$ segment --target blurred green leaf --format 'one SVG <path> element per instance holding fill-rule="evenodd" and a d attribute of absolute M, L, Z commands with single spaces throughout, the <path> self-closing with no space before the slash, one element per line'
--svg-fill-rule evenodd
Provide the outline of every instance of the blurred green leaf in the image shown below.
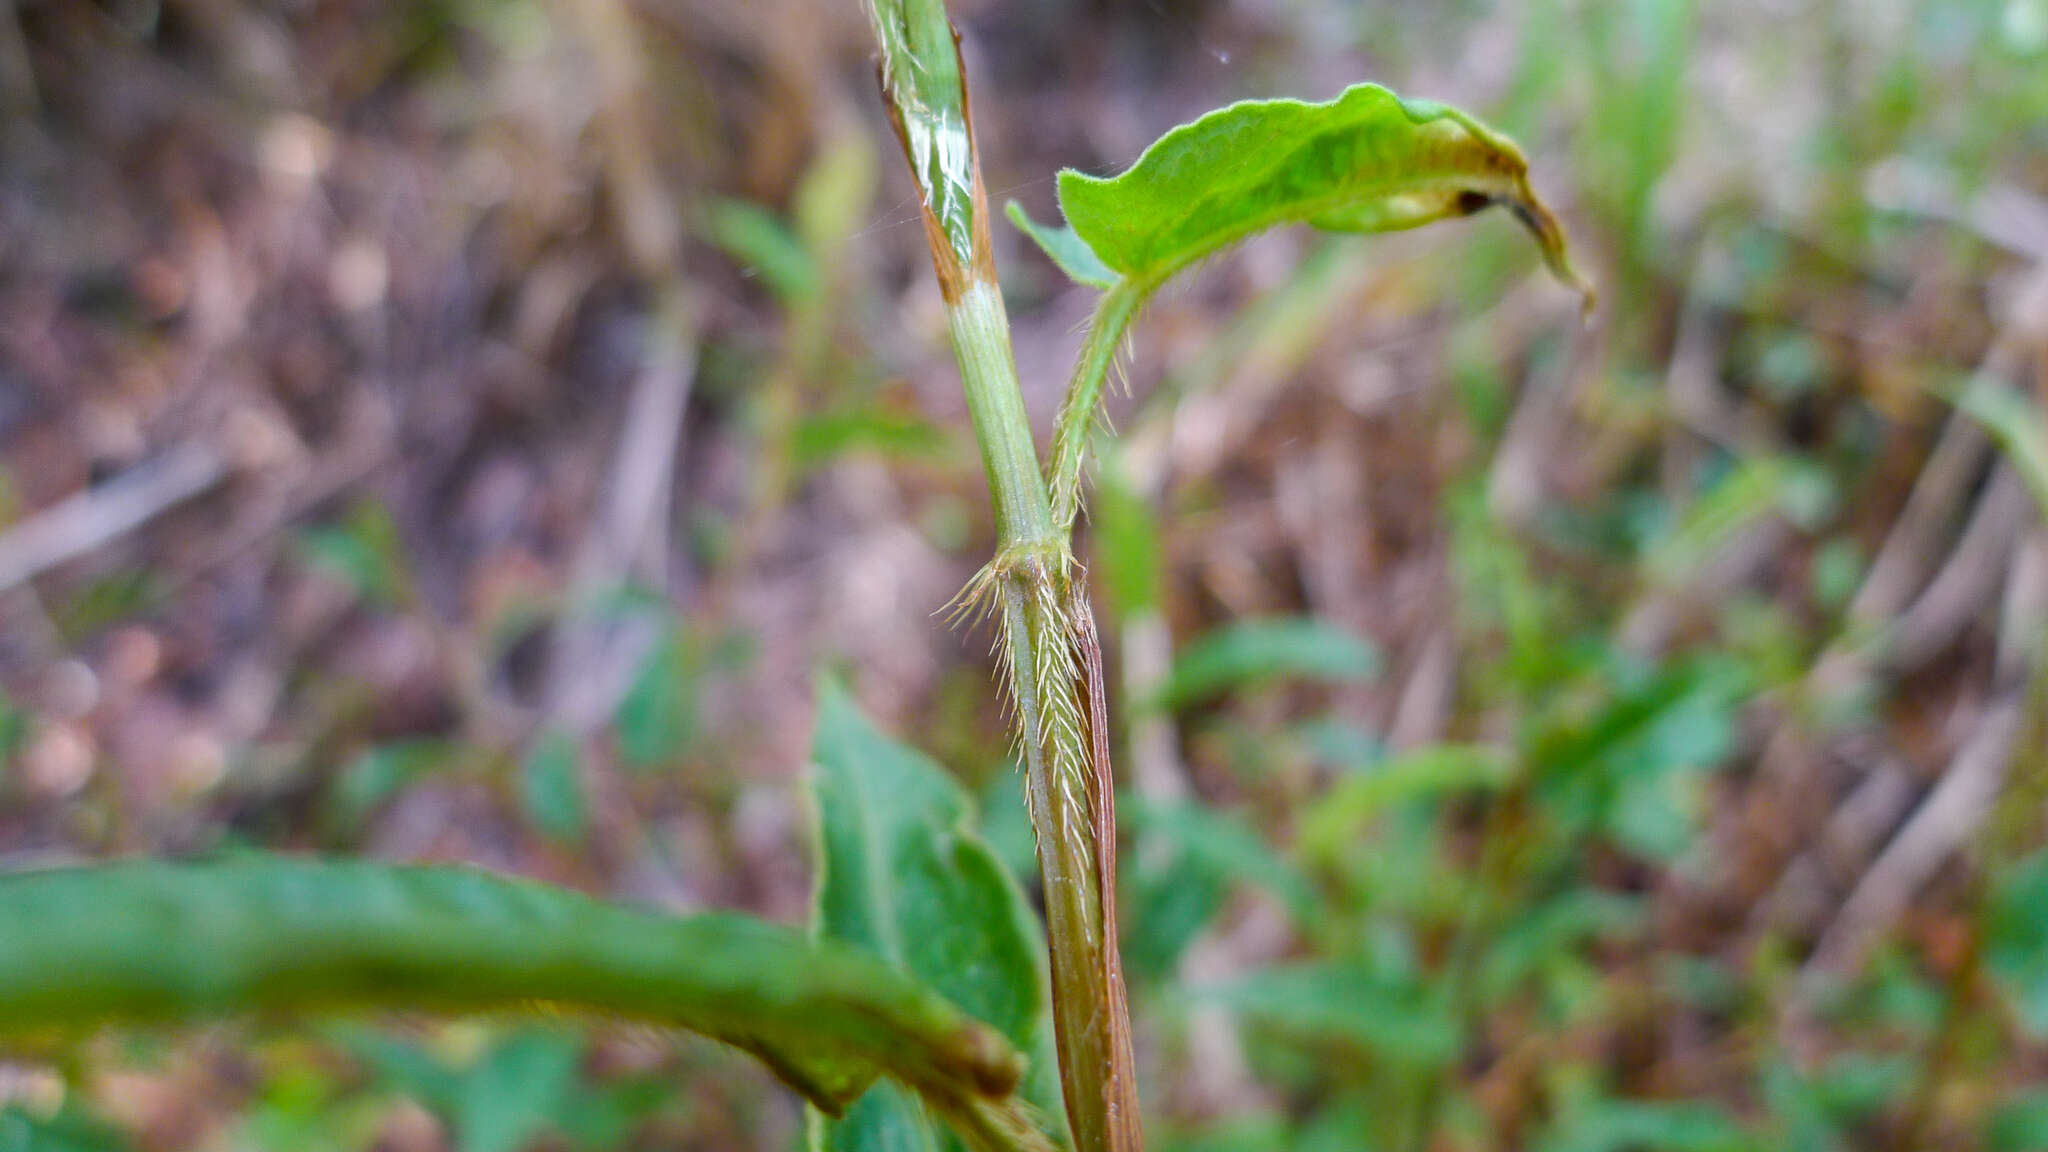
<path fill-rule="evenodd" d="M 2023 1027 L 2036 1038 L 2048 1037 L 2048 851 L 2038 851 L 1996 876 L 1987 906 L 1985 926 L 1988 967 L 2007 994 Z"/>
<path fill-rule="evenodd" d="M 1491 939 L 1481 965 L 1480 983 L 1490 1001 L 1497 1002 L 1508 997 L 1523 983 L 1573 956 L 1589 941 L 1617 938 L 1638 928 L 1643 921 L 1642 902 L 1635 896 L 1580 887 L 1543 902 L 1521 907 Z"/>
<path fill-rule="evenodd" d="M 353 1024 L 337 1030 L 337 1041 L 357 1059 L 373 1069 L 381 1086 L 406 1096 L 429 1110 L 444 1116 L 453 1116 L 461 1095 L 461 1079 L 458 1073 L 424 1050 L 418 1043 L 399 1039 L 370 1027 Z"/>
<path fill-rule="evenodd" d="M 621 757 L 630 767 L 645 768 L 671 762 L 685 753 L 697 732 L 696 682 L 702 665 L 698 645 L 687 629 L 672 625 L 646 657 L 616 714 L 616 734 Z"/>
<path fill-rule="evenodd" d="M 1760 1076 L 1763 1093 L 1780 1139 L 1775 1146 L 1787 1152 L 1855 1152 L 1865 1145 L 1866 1124 L 1909 1095 L 1919 1075 L 1920 1062 L 1916 1057 L 1849 1051 L 1833 1057 L 1816 1069 L 1804 1072 L 1777 1053 L 1764 1061 Z"/>
<path fill-rule="evenodd" d="M 1999 1106 L 1987 1119 L 1983 1133 L 1984 1152 L 2041 1152 L 2048 1147 L 2048 1092 L 2036 1090 Z"/>
<path fill-rule="evenodd" d="M 891 459 L 942 458 L 950 451 L 954 440 L 949 434 L 922 418 L 889 413 L 874 409 L 856 409 L 805 416 L 793 427 L 789 449 L 792 466 L 804 472 L 858 450 L 872 451 Z"/>
<path fill-rule="evenodd" d="M 461 1079 L 456 1114 L 459 1152 L 519 1152 L 552 1127 L 555 1117 L 576 1094 L 583 1043 L 578 1036 L 555 1030 L 523 1029 L 496 1042 Z"/>
<path fill-rule="evenodd" d="M 981 837 L 1020 885 L 1027 888 L 1039 880 L 1035 838 L 1025 797 L 1020 783 L 1022 768 L 1006 761 L 1002 769 L 992 773 L 979 793 L 977 807 L 980 814 L 979 831 Z"/>
<path fill-rule="evenodd" d="M 1123 866 L 1125 963 L 1135 976 L 1151 981 L 1169 978 L 1185 950 L 1221 908 L 1232 882 L 1248 883 L 1263 889 L 1282 901 L 1297 924 L 1314 924 L 1325 910 L 1307 879 L 1238 818 L 1191 801 L 1157 802 L 1126 792 L 1117 799 L 1120 823 L 1141 838 Z"/>
<path fill-rule="evenodd" d="M 581 1034 L 554 1028 L 522 1027 L 498 1036 L 462 1062 L 428 1052 L 418 1043 L 399 1040 L 364 1027 L 342 1033 L 342 1044 L 375 1070 L 382 1087 L 408 1096 L 442 1118 L 462 1152 L 493 1148 L 515 1150 L 533 1147 L 548 1133 L 578 1148 L 610 1148 L 626 1138 L 634 1125 L 674 1096 L 673 1086 L 658 1079 L 634 1076 L 587 1079 L 579 1073 L 586 1044 Z"/>
<path fill-rule="evenodd" d="M 390 743 L 367 750 L 341 769 L 332 786 L 325 815 L 329 835 L 346 837 L 355 834 L 378 810 L 405 789 L 426 776 L 458 765 L 466 754 L 458 745 L 435 739 L 417 739 Z"/>
<path fill-rule="evenodd" d="M 2033 496 L 2038 514 L 2048 519 L 2048 418 L 2021 393 L 1985 377 L 1977 377 L 1950 398 L 1957 407 L 1984 426 L 1999 444 L 2025 481 Z"/>
<path fill-rule="evenodd" d="M 297 1152 L 354 1152 L 376 1141 L 383 1108 L 381 1102 L 365 1094 L 349 1091 L 344 1083 L 328 1070 L 299 1057 L 265 1070 L 257 1095 L 234 1128 L 231 1146 L 271 1149 L 289 1148 Z"/>
<path fill-rule="evenodd" d="M 1305 855 L 1328 859 L 1360 834 L 1369 820 L 1391 807 L 1420 799 L 1495 789 L 1507 783 L 1513 766 L 1509 758 L 1498 749 L 1469 745 L 1433 745 L 1363 766 L 1340 777 L 1320 802 L 1304 813 L 1298 840 Z"/>
<path fill-rule="evenodd" d="M 367 500 L 357 503 L 340 524 L 309 528 L 298 537 L 297 551 L 308 565 L 344 583 L 362 599 L 385 608 L 403 605 L 411 596 L 411 581 L 401 536 L 388 508 L 380 502 Z"/>
<path fill-rule="evenodd" d="M 1479 671 L 1480 676 L 1497 682 L 1497 690 L 1511 690 L 1536 695 L 1561 677 L 1560 667 L 1568 655 L 1557 634 L 1554 592 L 1537 580 L 1521 544 L 1493 515 L 1482 484 L 1468 483 L 1454 488 L 1449 495 L 1452 528 L 1451 559 L 1458 586 L 1457 606 L 1467 628 L 1482 635 L 1497 630 L 1505 636 L 1507 660 L 1487 663 Z"/>
<path fill-rule="evenodd" d="M 1768 332 L 1761 338 L 1762 348 L 1756 358 L 1756 373 L 1759 380 L 1771 394 L 1782 400 L 1789 400 L 1811 392 L 1821 383 L 1827 367 L 1828 357 L 1825 345 L 1810 333 L 1796 329 Z"/>
<path fill-rule="evenodd" d="M 1120 906 L 1122 958 L 1130 978 L 1143 983 L 1168 983 L 1187 948 L 1220 911 L 1228 891 L 1228 880 L 1219 870 L 1190 859 L 1184 849 L 1175 848 L 1156 852 L 1138 851 L 1120 864 Z"/>
<path fill-rule="evenodd" d="M 556 1127 L 574 1147 L 594 1150 L 624 1147 L 637 1126 L 664 1112 L 688 1108 L 688 1097 L 680 1097 L 666 1075 L 642 1075 L 620 1078 L 613 1076 L 600 1083 L 586 1081 L 579 1092 L 572 1095 L 555 1117 Z"/>
<path fill-rule="evenodd" d="M 1817 550 L 1812 561 L 1810 582 L 1812 595 L 1817 603 L 1828 610 L 1838 610 L 1847 606 L 1864 577 L 1867 565 L 1861 550 L 1852 539 L 1836 538 L 1828 541 Z"/>
<path fill-rule="evenodd" d="M 1091 515 L 1094 532 L 1095 567 L 1101 576 L 1112 619 L 1123 623 L 1142 613 L 1159 611 L 1163 601 L 1165 559 L 1157 516 L 1145 498 L 1132 485 L 1113 442 L 1106 441 L 1097 447 L 1098 470 Z"/>
<path fill-rule="evenodd" d="M 705 237 L 732 258 L 744 274 L 757 277 L 784 304 L 809 297 L 818 291 L 820 280 L 818 265 L 804 242 L 767 209 L 745 200 L 722 199 L 712 201 L 705 214 Z"/>
<path fill-rule="evenodd" d="M 552 729 L 541 733 L 533 742 L 521 764 L 520 795 L 526 816 L 535 828 L 551 839 L 564 843 L 580 843 L 586 834 L 588 811 L 579 771 L 577 742 L 570 733 Z"/>
<path fill-rule="evenodd" d="M 1575 26 L 1585 34 L 1592 52 L 1577 55 L 1590 66 L 1592 88 L 1585 130 L 1578 134 L 1589 155 L 1588 183 L 1633 260 L 1649 267 L 1661 253 L 1653 229 L 1652 199 L 1660 180 L 1677 155 L 1688 105 L 1685 95 L 1692 55 L 1694 8 L 1692 0 L 1630 0 L 1589 7 Z"/>
<path fill-rule="evenodd" d="M 80 589 L 64 597 L 53 609 L 52 621 L 61 636 L 74 643 L 96 634 L 116 623 L 155 611 L 167 602 L 168 596 L 163 581 L 155 571 L 146 570 L 118 571 L 90 580 Z"/>
<path fill-rule="evenodd" d="M 1255 885 L 1278 897 L 1301 922 L 1309 922 L 1318 914 L 1317 894 L 1306 878 L 1244 823 L 1231 814 L 1211 809 L 1196 801 L 1158 802 L 1135 793 L 1122 793 L 1117 800 L 1120 822 L 1134 833 L 1158 833 L 1178 848 L 1188 862 L 1229 878 Z"/>
<path fill-rule="evenodd" d="M 1777 513 L 1803 523 L 1817 520 L 1831 500 L 1826 474 L 1781 457 L 1766 456 L 1747 460 L 1726 474 L 1688 510 L 1682 522 L 1644 558 L 1643 568 L 1657 587 L 1685 587 L 1698 579 L 1718 553 L 1742 531 Z"/>
<path fill-rule="evenodd" d="M 1404 1066 L 1441 1067 L 1455 1058 L 1462 1042 L 1456 1016 L 1443 998 L 1442 989 L 1379 972 L 1372 966 L 1353 961 L 1325 961 L 1266 968 L 1231 984 L 1191 990 L 1193 997 L 1218 1001 L 1253 1019 L 1301 1039 L 1345 1043 Z"/>
<path fill-rule="evenodd" d="M 1201 637 L 1178 654 L 1162 688 L 1158 705 L 1168 709 L 1183 707 L 1224 691 L 1286 677 L 1342 683 L 1367 679 L 1377 674 L 1380 663 L 1375 647 L 1325 621 L 1309 618 L 1277 618 L 1236 622 Z"/>
<path fill-rule="evenodd" d="M 1626 849 L 1651 859 L 1670 860 L 1683 852 L 1690 843 L 1699 818 L 1703 784 L 1697 773 L 1720 766 L 1733 750 L 1738 709 L 1747 692 L 1747 672 L 1721 661 L 1672 668 L 1647 676 L 1624 670 L 1593 716 L 1561 725 L 1537 737 L 1530 754 L 1538 769 L 1539 792 L 1566 827 L 1602 832 Z"/>
<path fill-rule="evenodd" d="M 840 687 L 821 680 L 811 789 L 818 809 L 820 846 L 814 931 L 821 938 L 845 941 L 875 953 L 1004 1034 L 1021 1050 L 1033 1054 L 1041 1105 L 1051 1101 L 1050 1058 L 1046 981 L 1036 921 L 1009 871 L 976 833 L 974 812 L 965 791 L 937 764 L 875 730 Z M 953 1148 L 958 1144 L 907 1097 L 887 1086 L 864 1097 L 841 1120 L 825 1123 L 822 1148 L 840 1150 Z"/>
<path fill-rule="evenodd" d="M 0 691 L 0 785 L 7 783 L 7 777 L 4 773 L 16 765 L 16 752 L 26 744 L 30 729 L 30 717 L 28 713 L 15 705 L 4 691 Z"/>
<path fill-rule="evenodd" d="M 1575 1103 L 1534 1146 L 1537 1152 L 1735 1152 L 1764 1152 L 1720 1107 L 1709 1103 L 1644 1101 L 1600 1097 Z"/>
<path fill-rule="evenodd" d="M 792 212 L 803 247 L 817 263 L 829 268 L 836 262 L 837 254 L 856 235 L 872 204 L 877 178 L 876 153 L 867 136 L 861 133 L 835 133 L 828 136 L 815 161 L 807 169 L 792 198 Z"/>
<path fill-rule="evenodd" d="M 87 1114 L 67 1100 L 64 1106 L 50 1116 L 36 1116 L 14 1102 L 0 1106 L 0 1150 L 7 1152 L 126 1152 L 131 1146 L 126 1136 L 114 1128 Z"/>
<path fill-rule="evenodd" d="M 1305 722 L 1295 730 L 1307 751 L 1334 769 L 1347 773 L 1373 769 L 1388 757 L 1388 750 L 1381 736 L 1360 726 L 1325 716 Z"/>

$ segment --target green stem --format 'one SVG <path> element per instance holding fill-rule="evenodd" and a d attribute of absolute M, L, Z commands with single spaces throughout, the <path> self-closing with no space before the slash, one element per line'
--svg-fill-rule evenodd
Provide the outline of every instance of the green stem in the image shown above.
<path fill-rule="evenodd" d="M 1121 279 L 1101 296 L 1058 419 L 1049 478 L 1053 507 L 1053 522 L 1069 533 L 1079 506 L 1080 479 L 1087 446 L 1108 375 L 1112 369 L 1132 320 L 1152 291 L 1153 283 Z"/>
<path fill-rule="evenodd" d="M 1056 519 L 1024 409 L 988 235 L 988 216 L 956 46 L 941 0 L 871 0 L 870 12 L 882 53 L 881 79 L 895 129 L 922 196 L 927 239 L 948 313 L 950 334 L 995 510 L 998 553 L 967 593 L 999 613 L 1047 902 L 1055 1029 L 1063 1091 L 1076 1152 L 1138 1152 L 1141 1146 L 1127 1010 L 1117 952 L 1114 913 L 1114 818 L 1105 711 L 1091 609 L 1075 581 L 1068 533 L 1073 499 L 1063 501 L 1068 514 Z M 1106 315 L 1092 390 L 1097 397 L 1116 344 L 1139 299 L 1132 295 Z M 1071 475 L 1078 479 L 1079 452 L 1093 400 L 1078 415 Z"/>
<path fill-rule="evenodd" d="M 1009 342 L 1006 309 L 995 284 L 974 281 L 948 309 L 949 332 L 995 510 L 999 554 L 1019 550 L 1053 550 L 1063 542 L 1063 536 L 1056 534 Z"/>
<path fill-rule="evenodd" d="M 971 283 L 949 312 L 951 334 L 996 513 L 999 551 L 987 573 L 1001 622 L 1045 894 L 1053 995 L 1055 1034 L 1070 1125 L 1078 1152 L 1120 1152 L 1139 1148 L 1128 1022 L 1112 920 L 1107 911 L 1114 857 L 1113 822 L 1096 805 L 1108 803 L 1109 788 L 1098 788 L 1095 773 L 1111 769 L 1091 744 L 1098 704 L 1083 704 L 1079 614 L 1092 611 L 1071 580 L 1073 566 L 1065 533 L 1055 529 L 1021 397 L 1000 294 L 992 283 Z"/>

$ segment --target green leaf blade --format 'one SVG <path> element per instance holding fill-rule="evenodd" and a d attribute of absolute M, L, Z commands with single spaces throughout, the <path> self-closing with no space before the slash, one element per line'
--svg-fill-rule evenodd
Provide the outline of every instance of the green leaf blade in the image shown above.
<path fill-rule="evenodd" d="M 1591 292 L 1569 263 L 1562 230 L 1528 184 L 1526 160 L 1512 142 L 1461 111 L 1433 101 L 1407 100 L 1378 85 L 1361 84 L 1322 104 L 1287 99 L 1240 102 L 1211 113 L 1161 136 L 1125 173 L 1106 178 L 1065 170 L 1057 181 L 1061 208 L 1076 237 L 1109 268 L 1132 281 L 1156 286 L 1180 269 L 1266 229 L 1295 222 L 1348 233 L 1403 230 L 1502 203 L 1535 235 L 1554 274 L 1583 292 Z"/>
<path fill-rule="evenodd" d="M 1227 1005 L 1247 1017 L 1292 1036 L 1344 1046 L 1408 1067 L 1440 1067 L 1454 1058 L 1461 1042 L 1459 1023 L 1441 994 L 1409 976 L 1380 972 L 1361 962 L 1343 960 L 1297 963 L 1262 969 L 1229 984 L 1194 989 L 1193 997 Z"/>
<path fill-rule="evenodd" d="M 1010 200 L 1005 205 L 1006 214 L 1011 223 L 1037 244 L 1062 272 L 1077 283 L 1103 289 L 1111 288 L 1119 277 L 1071 227 L 1044 225 L 1033 219 L 1018 201 Z"/>
<path fill-rule="evenodd" d="M 1189 644 L 1176 658 L 1160 693 L 1159 705 L 1170 710 L 1192 704 L 1226 691 L 1289 677 L 1331 683 L 1353 682 L 1372 678 L 1380 669 L 1379 651 L 1369 643 L 1325 621 L 1307 617 L 1250 619 L 1221 627 Z"/>
<path fill-rule="evenodd" d="M 127 863 L 0 876 L 0 1040 L 68 1033 L 109 1024 L 164 1025 L 234 1015 L 557 1010 L 604 1015 L 695 1031 L 752 1053 L 819 1106 L 837 1111 L 886 1074 L 959 1111 L 1002 1107 L 1019 1079 L 1021 1061 L 1003 1038 L 873 956 L 742 915 L 672 917 L 597 901 L 579 893 L 458 868 L 406 867 L 253 855 L 204 864 Z"/>
<path fill-rule="evenodd" d="M 2034 853 L 2006 870 L 1993 884 L 1985 920 L 1987 967 L 2006 996 L 2021 1027 L 2034 1038 L 2048 1036 L 2048 920 L 2040 911 L 2048 905 L 2048 851 Z"/>
<path fill-rule="evenodd" d="M 814 934 L 860 947 L 936 990 L 1034 1058 L 1034 1071 L 1050 1072 L 1046 978 L 1035 920 L 1017 884 L 994 851 L 977 835 L 974 809 L 963 789 L 940 766 L 875 729 L 840 688 L 821 684 L 812 785 L 819 813 L 820 856 Z M 843 1119 L 822 1125 L 819 1147 L 837 1150 L 954 1147 L 910 1097 L 883 1088 L 861 1099 Z M 1055 1086 L 1043 1079 L 1030 1085 L 1041 1107 L 1055 1099 Z"/>

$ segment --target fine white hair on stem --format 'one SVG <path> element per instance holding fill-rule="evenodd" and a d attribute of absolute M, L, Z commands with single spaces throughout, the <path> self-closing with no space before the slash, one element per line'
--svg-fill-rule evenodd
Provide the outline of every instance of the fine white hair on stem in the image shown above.
<path fill-rule="evenodd" d="M 1090 746 L 1079 700 L 1079 672 L 1069 640 L 1073 630 L 1063 590 L 1075 575 L 1073 557 L 1065 550 L 1009 549 L 976 573 L 943 611 L 951 625 L 978 626 L 992 616 L 998 621 L 993 646 L 1005 711 L 1021 753 L 1035 750 L 1069 812 L 1092 812 Z M 1059 833 L 1069 854 L 1092 860 L 1095 850 L 1086 820 L 1064 822 Z M 1006 601 L 1013 602 L 1018 611 L 1006 610 Z"/>

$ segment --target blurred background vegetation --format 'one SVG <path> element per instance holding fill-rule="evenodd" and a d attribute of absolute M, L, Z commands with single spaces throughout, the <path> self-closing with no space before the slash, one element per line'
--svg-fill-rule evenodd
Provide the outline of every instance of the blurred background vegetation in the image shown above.
<path fill-rule="evenodd" d="M 1326 97 L 1363 78 L 1470 107 L 1521 140 L 1606 302 L 1588 329 L 1506 218 L 1363 241 L 1278 233 L 1216 262 L 1144 318 L 1085 540 L 1120 698 L 1125 927 L 1149 1130 L 1160 1149 L 1638 1150 L 2048 1149 L 2048 337 L 2048 0 L 1462 0 L 958 0 L 990 189 L 1051 217 L 1055 169 L 1118 170 L 1163 129 L 1237 97 Z M 987 833 L 1028 880 L 1036 874 L 982 635 L 949 631 L 935 614 L 989 553 L 991 526 L 911 195 L 882 117 L 857 0 L 0 0 L 0 865 L 270 848 L 473 862 L 672 908 L 741 907 L 793 922 L 807 917 L 812 817 L 800 799 L 819 673 L 844 677 L 868 710 L 980 790 Z M 0 1061 L 0 1149 L 788 1149 L 802 1136 L 797 1104 L 737 1055 L 628 1029 L 478 1021 L 116 1035 Z M 1033 416 L 1049 422 L 1089 301 L 1010 232 L 997 237 Z"/>

